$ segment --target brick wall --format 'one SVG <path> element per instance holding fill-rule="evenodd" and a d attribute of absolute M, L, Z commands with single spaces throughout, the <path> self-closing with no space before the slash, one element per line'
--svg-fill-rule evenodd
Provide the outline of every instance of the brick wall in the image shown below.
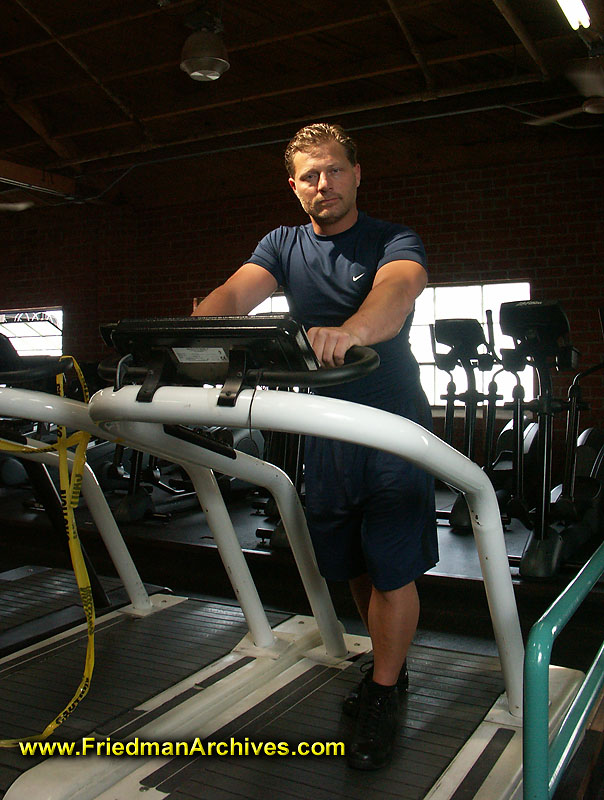
<path fill-rule="evenodd" d="M 0 309 L 61 305 L 65 312 L 65 350 L 83 361 L 97 359 L 105 353 L 98 334 L 98 323 L 126 317 L 189 314 L 193 296 L 206 294 L 247 257 L 261 234 L 280 224 L 292 224 L 303 220 L 297 202 L 283 181 L 283 193 L 239 198 L 222 204 L 144 209 L 74 205 L 0 216 L 0 278 L 2 285 Z M 432 282 L 465 282 L 512 279 L 530 281 L 534 298 L 560 300 L 569 316 L 575 343 L 583 353 L 583 365 L 603 359 L 604 349 L 596 310 L 604 304 L 602 167 L 604 156 L 478 168 L 375 180 L 366 176 L 359 203 L 369 214 L 404 221 L 422 234 L 428 253 Z M 604 426 L 603 376 L 593 376 L 586 387 L 593 409 L 584 424 L 600 421 Z M 556 382 L 561 393 L 568 376 Z"/>

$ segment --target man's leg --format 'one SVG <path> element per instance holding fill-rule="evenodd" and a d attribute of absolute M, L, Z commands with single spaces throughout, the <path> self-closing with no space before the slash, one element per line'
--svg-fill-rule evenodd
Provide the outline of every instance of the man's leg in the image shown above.
<path fill-rule="evenodd" d="M 371 770 L 385 766 L 391 759 L 397 730 L 399 710 L 399 690 L 397 685 L 406 655 L 416 630 L 419 614 L 419 600 L 414 582 L 392 591 L 381 591 L 372 586 L 366 575 L 350 582 L 352 592 L 362 617 L 366 623 L 372 642 L 374 661 L 372 678 L 367 675 L 360 686 L 357 723 L 348 753 L 348 764 L 356 769 Z"/>
<path fill-rule="evenodd" d="M 373 679 L 376 683 L 388 686 L 395 684 L 411 643 L 416 632 L 419 616 L 419 599 L 414 582 L 395 590 L 383 592 L 373 588 L 369 609 L 368 621 L 374 656 L 374 668 Z"/>
<path fill-rule="evenodd" d="M 363 575 L 350 581 L 351 591 L 360 614 L 372 640 L 374 661 L 373 682 L 389 687 L 396 683 L 408 649 L 414 637 L 419 617 L 419 599 L 414 581 L 398 589 L 387 591 L 381 591 L 373 587 L 367 575 Z"/>

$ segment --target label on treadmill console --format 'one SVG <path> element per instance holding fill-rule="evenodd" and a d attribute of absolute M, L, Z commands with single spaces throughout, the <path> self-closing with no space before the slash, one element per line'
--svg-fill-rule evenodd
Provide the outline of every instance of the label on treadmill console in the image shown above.
<path fill-rule="evenodd" d="M 173 348 L 173 352 L 175 356 L 180 363 L 213 363 L 228 362 L 228 355 L 221 347 L 195 348 Z"/>

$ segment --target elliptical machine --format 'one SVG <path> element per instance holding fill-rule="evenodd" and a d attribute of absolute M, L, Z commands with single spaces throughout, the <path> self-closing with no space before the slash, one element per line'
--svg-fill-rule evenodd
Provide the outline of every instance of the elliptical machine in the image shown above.
<path fill-rule="evenodd" d="M 604 489 L 602 485 L 604 460 L 604 443 L 601 430 L 592 428 L 579 435 L 580 411 L 587 407 L 582 398 L 581 381 L 604 368 L 604 361 L 576 374 L 568 392 L 568 404 L 563 483 L 553 490 L 551 495 L 553 515 L 568 524 L 570 535 L 565 538 L 565 548 L 562 555 L 564 561 L 570 558 L 576 550 L 589 543 L 594 536 L 603 535 L 602 524 L 603 500 Z M 604 332 L 604 307 L 600 312 L 600 320 Z"/>
<path fill-rule="evenodd" d="M 479 392 L 476 387 L 476 371 L 489 372 L 499 360 L 494 351 L 494 336 L 491 311 L 486 311 L 488 341 L 485 337 L 483 327 L 477 319 L 440 319 L 430 326 L 433 353 L 436 367 L 450 374 L 446 394 L 441 396 L 446 402 L 445 411 L 444 441 L 453 445 L 455 402 L 460 401 L 465 405 L 462 453 L 475 462 L 476 438 L 476 423 L 478 406 L 486 401 L 487 409 L 484 442 L 483 463 L 488 467 L 493 459 L 497 401 L 503 398 L 497 392 L 497 384 L 493 376 L 489 384 L 487 393 Z M 458 494 L 450 510 L 437 512 L 439 518 L 446 519 L 455 532 L 471 531 L 471 522 L 467 504 L 463 496 Z M 452 374 L 455 366 L 461 366 L 466 374 L 466 391 L 458 393 Z M 436 348 L 437 342 L 449 346 L 449 352 L 439 353 Z M 479 348 L 484 348 L 484 352 L 479 352 Z"/>
<path fill-rule="evenodd" d="M 578 359 L 578 352 L 569 341 L 570 329 L 567 317 L 558 302 L 536 301 L 532 300 L 503 303 L 500 310 L 500 324 L 503 333 L 515 340 L 515 350 L 503 352 L 504 361 L 518 369 L 527 364 L 533 367 L 538 380 L 538 398 L 525 406 L 537 412 L 538 446 L 540 469 L 540 487 L 536 506 L 531 515 L 533 526 L 520 560 L 520 576 L 530 579 L 547 579 L 556 575 L 563 563 L 599 531 L 602 496 L 602 484 L 595 479 L 584 483 L 579 497 L 574 476 L 574 470 L 580 401 L 577 396 L 570 402 L 556 400 L 553 396 L 551 370 L 575 369 Z M 567 476 L 556 501 L 552 503 L 551 482 L 554 413 L 568 408 L 566 447 Z M 574 385 L 578 387 L 581 374 Z"/>

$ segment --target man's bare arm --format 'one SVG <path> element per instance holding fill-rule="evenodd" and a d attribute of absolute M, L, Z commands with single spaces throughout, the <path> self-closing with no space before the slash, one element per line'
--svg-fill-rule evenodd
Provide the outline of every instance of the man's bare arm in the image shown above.
<path fill-rule="evenodd" d="M 315 327 L 308 330 L 308 337 L 319 360 L 326 366 L 335 366 L 343 363 L 346 351 L 353 345 L 370 345 L 393 338 L 401 329 L 417 298 L 426 286 L 427 276 L 425 269 L 417 262 L 405 260 L 389 262 L 378 270 L 371 290 L 357 312 L 339 327 Z"/>
<path fill-rule="evenodd" d="M 265 268 L 253 263 L 246 263 L 241 267 L 224 283 L 213 291 L 196 306 L 193 312 L 193 316 L 212 316 L 245 315 L 274 292 L 278 285 L 274 277 Z"/>

